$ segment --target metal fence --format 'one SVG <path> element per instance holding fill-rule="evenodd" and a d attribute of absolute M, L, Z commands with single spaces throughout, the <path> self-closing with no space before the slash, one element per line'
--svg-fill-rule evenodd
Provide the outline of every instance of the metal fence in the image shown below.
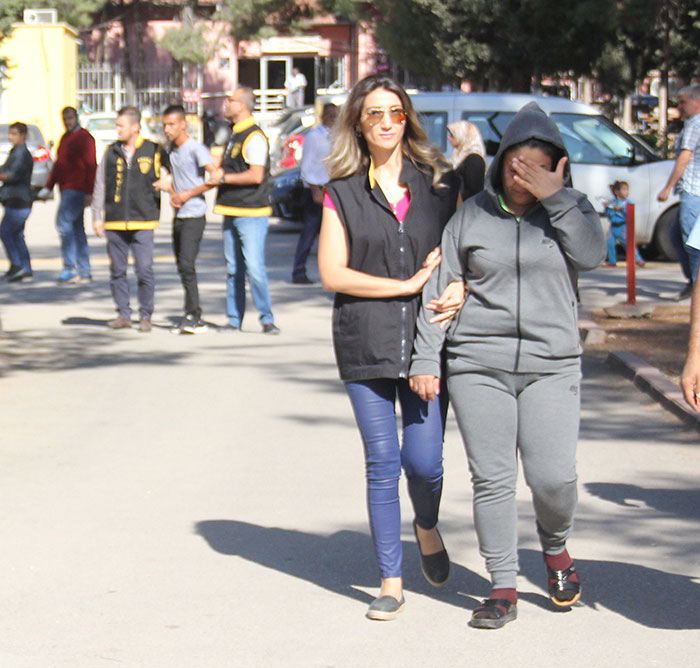
<path fill-rule="evenodd" d="M 120 66 L 109 64 L 83 63 L 78 68 L 78 98 L 82 106 L 92 112 L 108 112 L 115 111 L 128 103 L 127 78 Z M 176 67 L 172 68 L 140 68 L 134 74 L 134 104 L 141 109 L 159 110 L 172 103 L 182 103 L 182 90 L 183 74 L 181 68 Z M 197 112 L 197 103 L 185 103 L 185 107 L 188 112 Z"/>

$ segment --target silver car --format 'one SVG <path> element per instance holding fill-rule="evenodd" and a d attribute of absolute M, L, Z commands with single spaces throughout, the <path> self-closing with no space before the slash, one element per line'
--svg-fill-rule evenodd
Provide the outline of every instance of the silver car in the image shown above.
<path fill-rule="evenodd" d="M 31 186 L 34 196 L 46 185 L 53 166 L 53 162 L 50 151 L 39 128 L 35 125 L 27 124 L 28 131 L 26 139 L 26 146 L 32 156 L 34 161 L 31 181 Z M 5 163 L 12 147 L 8 137 L 10 124 L 0 124 L 0 165 Z"/>

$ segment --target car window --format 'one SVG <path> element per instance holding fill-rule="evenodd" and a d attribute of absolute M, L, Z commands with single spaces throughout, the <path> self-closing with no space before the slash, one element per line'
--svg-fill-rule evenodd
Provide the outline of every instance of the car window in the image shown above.
<path fill-rule="evenodd" d="M 628 165 L 633 161 L 635 153 L 633 140 L 602 116 L 593 116 L 578 114 L 554 113 L 551 117 L 556 124 L 561 134 L 572 163 L 583 164 Z M 476 112 L 464 111 L 461 118 L 472 122 L 479 128 L 485 143 L 487 155 L 491 156 L 495 155 L 506 128 L 514 116 L 514 112 Z"/>
<path fill-rule="evenodd" d="M 467 120 L 475 124 L 481 133 L 485 146 L 487 155 L 494 156 L 498 149 L 504 131 L 515 115 L 515 112 L 476 112 L 464 111 L 462 114 L 462 120 Z"/>
<path fill-rule="evenodd" d="M 634 142 L 602 116 L 590 116 L 575 114 L 552 114 L 552 119 L 557 125 L 561 133 L 572 163 L 615 165 L 631 165 L 635 155 Z"/>
<path fill-rule="evenodd" d="M 447 112 L 419 111 L 419 119 L 427 135 L 430 142 L 438 147 L 441 152 L 445 153 L 447 146 Z"/>

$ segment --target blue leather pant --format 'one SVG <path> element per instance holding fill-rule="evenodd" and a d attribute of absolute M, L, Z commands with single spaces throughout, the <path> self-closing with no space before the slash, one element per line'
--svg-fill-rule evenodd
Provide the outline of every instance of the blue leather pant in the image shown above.
<path fill-rule="evenodd" d="M 411 390 L 406 379 L 374 379 L 365 381 L 346 382 L 346 387 L 363 440 L 366 464 L 367 492 L 370 527 L 382 578 L 400 577 L 402 570 L 401 521 L 398 488 L 402 466 L 406 472 L 409 493 L 414 509 L 416 522 L 421 528 L 430 529 L 437 524 L 442 487 L 442 449 L 447 402 L 447 394 L 444 388 L 436 402 L 424 402 Z M 395 407 L 397 396 L 401 407 L 402 421 L 402 444 L 399 440 Z"/>

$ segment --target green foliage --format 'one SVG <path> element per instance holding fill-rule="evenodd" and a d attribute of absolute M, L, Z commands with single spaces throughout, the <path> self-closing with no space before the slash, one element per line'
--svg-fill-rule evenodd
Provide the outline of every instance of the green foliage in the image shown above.
<path fill-rule="evenodd" d="M 455 83 L 467 77 L 483 87 L 505 90 L 528 90 L 532 78 L 563 73 L 597 76 L 610 93 L 629 92 L 648 70 L 661 67 L 663 63 L 664 7 L 669 11 L 671 68 L 687 81 L 699 73 L 697 54 L 700 50 L 700 3 L 696 0 L 581 0 L 574 3 L 557 0 L 379 0 L 373 3 L 362 3 L 351 0 L 326 0 L 324 7 L 343 6 L 356 13 L 364 6 L 365 18 L 374 22 L 378 44 L 400 65 L 425 81 L 435 83 Z"/>
<path fill-rule="evenodd" d="M 301 3 L 297 4 L 294 0 L 223 0 L 217 15 L 218 19 L 228 22 L 231 29 L 231 33 L 237 40 L 270 37 L 278 33 L 280 28 L 284 28 L 288 32 L 303 19 L 311 17 L 313 12 L 309 7 Z"/>
<path fill-rule="evenodd" d="M 358 21 L 367 17 L 368 13 L 367 3 L 360 0 L 320 0 L 320 6 L 323 11 L 349 21 Z"/>
<path fill-rule="evenodd" d="M 685 82 L 689 81 L 700 73 L 700 67 L 698 59 L 698 52 L 700 52 L 700 5 L 697 0 L 668 0 L 670 25 L 670 40 L 672 67 Z"/>
<path fill-rule="evenodd" d="M 161 47 L 170 53 L 173 59 L 179 63 L 203 65 L 211 59 L 217 47 L 217 39 L 208 40 L 205 35 L 207 28 L 205 23 L 196 23 L 191 7 L 187 7 L 182 11 L 180 27 L 169 29 L 158 42 Z"/>
<path fill-rule="evenodd" d="M 454 83 L 462 78 L 471 78 L 487 86 L 515 90 L 528 90 L 531 77 L 563 72 L 586 73 L 592 60 L 600 55 L 610 35 L 615 5 L 608 0 L 580 0 L 576 3 L 565 3 L 555 0 L 380 0 L 375 4 L 381 15 L 376 21 L 376 33 L 379 44 L 404 68 L 440 83 Z"/>
<path fill-rule="evenodd" d="M 0 40 L 8 36 L 13 22 L 18 22 L 22 21 L 23 10 L 37 7 L 48 6 L 57 10 L 58 20 L 79 28 L 90 26 L 93 22 L 94 15 L 107 4 L 107 0 L 53 0 L 49 3 L 42 3 L 35 0 L 1 0 L 0 5 Z"/>

